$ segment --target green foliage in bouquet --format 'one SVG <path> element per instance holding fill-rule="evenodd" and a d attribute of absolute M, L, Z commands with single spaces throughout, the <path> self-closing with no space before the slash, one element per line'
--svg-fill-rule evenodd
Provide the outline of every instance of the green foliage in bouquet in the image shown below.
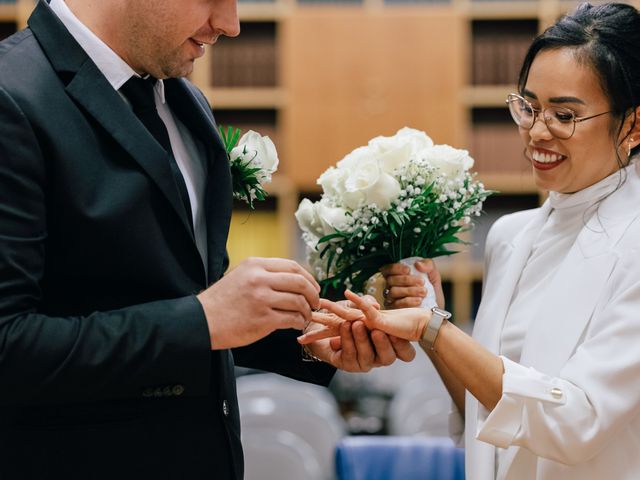
<path fill-rule="evenodd" d="M 475 207 L 483 202 L 492 192 L 471 185 L 471 176 L 464 180 L 463 188 L 467 193 L 443 201 L 442 194 L 438 193 L 437 184 L 433 182 L 417 194 L 408 199 L 409 205 L 405 208 L 391 208 L 387 211 L 377 212 L 372 209 L 369 222 L 354 222 L 358 225 L 352 231 L 337 231 L 319 239 L 317 248 L 320 252 L 320 258 L 326 259 L 326 278 L 320 281 L 324 291 L 328 288 L 338 289 L 351 288 L 356 291 L 362 291 L 365 282 L 385 264 L 396 263 L 405 258 L 414 257 L 433 258 L 455 254 L 459 250 L 452 250 L 453 245 L 467 243 L 460 239 L 460 234 L 470 229 L 469 212 L 476 211 Z M 402 187 L 411 189 L 411 184 Z M 336 249 L 335 242 L 340 244 Z"/>

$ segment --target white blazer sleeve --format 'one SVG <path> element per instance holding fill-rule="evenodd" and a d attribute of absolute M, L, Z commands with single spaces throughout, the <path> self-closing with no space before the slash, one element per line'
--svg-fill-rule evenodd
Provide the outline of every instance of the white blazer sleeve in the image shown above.
<path fill-rule="evenodd" d="M 500 218 L 493 224 L 489 230 L 485 245 L 483 276 L 483 281 L 482 285 L 487 285 L 487 274 L 491 269 L 491 265 L 494 258 L 494 252 L 502 248 L 504 243 L 513 237 L 511 232 L 505 232 L 505 228 L 509 229 L 510 221 L 506 219 L 513 218 L 513 215 L 508 215 Z M 449 414 L 449 435 L 458 447 L 464 448 L 465 444 L 465 423 L 464 416 L 457 408 L 454 402 L 451 402 L 451 410 Z M 519 212 L 520 216 L 523 212 Z"/>
<path fill-rule="evenodd" d="M 503 358 L 504 368 L 502 397 L 491 413 L 481 407 L 478 421 L 477 438 L 502 448 L 521 445 L 539 456 L 570 465 L 587 461 L 603 450 L 640 412 L 640 267 L 640 252 L 634 251 L 619 259 L 581 343 L 556 378 Z M 571 318 L 557 318 L 558 322 L 571 321 Z"/>

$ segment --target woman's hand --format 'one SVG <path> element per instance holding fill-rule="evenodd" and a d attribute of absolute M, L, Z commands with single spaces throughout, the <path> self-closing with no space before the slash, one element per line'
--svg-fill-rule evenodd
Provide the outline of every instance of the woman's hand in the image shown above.
<path fill-rule="evenodd" d="M 347 290 L 345 296 L 353 306 L 343 305 L 325 300 L 321 300 L 321 307 L 327 312 L 313 312 L 313 322 L 324 325 L 326 328 L 316 328 L 298 338 L 300 344 L 307 344 L 319 339 L 335 336 L 334 332 L 338 332 L 342 323 L 346 322 L 363 321 L 369 330 L 380 330 L 390 335 L 410 341 L 419 340 L 430 318 L 431 312 L 423 309 L 413 308 L 391 311 L 381 311 L 369 300 Z"/>
<path fill-rule="evenodd" d="M 391 309 L 419 307 L 422 301 L 427 296 L 427 291 L 422 277 L 410 275 L 410 269 L 408 266 L 398 263 L 387 265 L 382 267 L 381 272 L 385 279 L 386 285 L 384 299 L 385 297 L 385 308 Z M 436 302 L 440 308 L 444 308 L 444 294 L 443 294 L 441 277 L 432 258 L 416 262 L 415 266 L 418 271 L 427 274 L 429 281 L 434 287 L 436 295 Z"/>

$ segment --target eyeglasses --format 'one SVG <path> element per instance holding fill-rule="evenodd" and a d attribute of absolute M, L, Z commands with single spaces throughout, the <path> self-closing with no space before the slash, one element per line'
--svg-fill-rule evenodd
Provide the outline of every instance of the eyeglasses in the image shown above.
<path fill-rule="evenodd" d="M 577 117 L 573 111 L 567 108 L 554 106 L 548 107 L 543 110 L 533 108 L 532 104 L 518 94 L 513 93 L 508 95 L 506 102 L 508 105 L 510 113 L 513 119 L 518 126 L 528 130 L 533 128 L 539 114 L 542 113 L 542 117 L 547 128 L 554 137 L 560 139 L 568 139 L 574 134 L 576 124 L 612 112 L 610 111 L 604 112 L 594 115 L 583 117 Z"/>

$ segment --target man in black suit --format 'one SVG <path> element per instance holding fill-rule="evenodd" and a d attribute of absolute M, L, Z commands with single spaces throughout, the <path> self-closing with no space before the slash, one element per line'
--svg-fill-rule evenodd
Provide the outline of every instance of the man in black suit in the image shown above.
<path fill-rule="evenodd" d="M 26 28 L 0 44 L 0 479 L 186 478 L 241 479 L 243 474 L 233 363 L 260 368 L 318 384 L 327 384 L 336 367 L 358 372 L 414 356 L 412 346 L 374 331 L 370 339 L 362 324 L 342 329 L 341 336 L 312 345 L 311 352 L 328 363 L 303 362 L 295 337 L 319 301 L 317 284 L 297 263 L 281 259 L 250 259 L 223 277 L 228 264 L 225 248 L 231 212 L 231 183 L 226 155 L 215 130 L 215 122 L 204 96 L 182 77 L 190 72 L 196 58 L 221 35 L 236 36 L 239 32 L 235 0 L 65 0 L 40 1 Z"/>

